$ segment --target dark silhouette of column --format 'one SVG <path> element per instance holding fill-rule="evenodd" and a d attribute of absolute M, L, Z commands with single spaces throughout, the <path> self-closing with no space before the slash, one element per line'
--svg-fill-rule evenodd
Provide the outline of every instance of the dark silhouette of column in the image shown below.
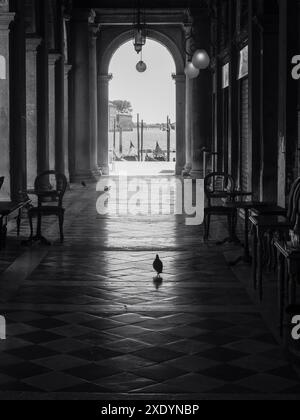
<path fill-rule="evenodd" d="M 98 96 L 99 114 L 99 118 L 98 145 L 98 165 L 101 172 L 105 175 L 109 173 L 108 158 L 108 154 L 109 150 L 108 145 L 108 131 L 109 127 L 108 120 L 109 116 L 108 112 L 109 92 L 109 83 L 112 79 L 112 75 L 98 75 Z"/>
<path fill-rule="evenodd" d="M 11 196 L 13 200 L 20 200 L 26 195 L 27 185 L 26 145 L 26 55 L 25 18 L 25 4 L 23 0 L 15 0 L 10 2 L 11 10 L 16 11 L 16 16 L 10 27 L 10 162 L 11 184 Z"/>
<path fill-rule="evenodd" d="M 90 31 L 89 49 L 90 55 L 89 69 L 90 93 L 90 119 L 91 159 L 91 168 L 95 175 L 95 176 L 99 176 L 98 161 L 98 96 L 97 91 L 98 87 L 97 82 L 97 39 L 99 31 L 99 24 L 91 24 L 89 29 Z"/>
<path fill-rule="evenodd" d="M 71 52 L 73 68 L 72 75 L 72 99 L 73 103 L 72 108 L 72 121 L 73 127 L 72 131 L 74 138 L 73 143 L 72 172 L 71 177 L 73 182 L 93 180 L 94 178 L 92 165 L 91 152 L 90 93 L 90 51 L 89 47 L 90 43 L 90 35 L 89 28 L 92 18 L 90 11 L 78 9 L 73 12 L 71 22 L 71 30 L 72 48 Z"/>
<path fill-rule="evenodd" d="M 203 168 L 202 149 L 205 147 L 211 148 L 212 144 L 212 78 L 210 69 L 205 70 L 201 70 L 198 78 L 194 80 L 192 90 L 193 104 L 192 121 L 193 125 L 192 144 L 192 168 L 191 175 L 195 178 L 203 178 Z M 194 22 L 193 26 L 195 39 L 195 46 L 204 49 L 208 52 L 210 51 L 210 40 L 211 32 L 209 12 L 206 10 L 194 12 Z"/>
<path fill-rule="evenodd" d="M 27 184 L 28 189 L 33 189 L 35 180 L 37 175 L 37 147 L 38 142 L 37 119 L 37 95 L 38 97 L 37 88 L 37 50 L 41 42 L 41 38 L 35 37 L 26 38 L 26 103 L 27 125 L 26 145 L 27 149 Z"/>
<path fill-rule="evenodd" d="M 11 192 L 10 177 L 10 118 L 9 95 L 10 78 L 9 65 L 9 60 L 10 56 L 9 49 L 9 26 L 14 18 L 14 13 L 8 13 L 8 7 L 1 6 L 0 11 L 0 81 L 1 79 L 0 88 L 0 122 L 1 144 L 1 149 L 0 170 L 1 176 L 5 176 L 5 182 L 1 191 L 1 197 L 9 200 Z"/>
<path fill-rule="evenodd" d="M 176 75 L 172 78 L 174 78 L 176 85 L 176 152 L 177 159 L 176 164 L 176 175 L 181 175 L 184 169 L 186 161 L 186 154 L 185 131 L 185 121 L 186 87 L 186 75 Z"/>

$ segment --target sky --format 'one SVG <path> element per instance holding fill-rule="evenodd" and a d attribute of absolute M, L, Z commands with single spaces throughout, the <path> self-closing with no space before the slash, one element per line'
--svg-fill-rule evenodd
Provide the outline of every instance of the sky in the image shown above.
<path fill-rule="evenodd" d="M 175 122 L 175 111 L 176 107 L 175 102 L 176 96 L 175 87 L 175 83 L 171 76 L 176 72 L 175 64 L 173 58 L 167 49 L 159 43 L 148 39 L 143 51 L 143 60 L 147 65 L 148 69 L 145 73 L 141 74 L 137 72 L 136 65 L 140 60 L 140 56 L 134 50 L 133 42 L 126 43 L 118 49 L 111 61 L 109 72 L 113 74 L 113 79 L 110 83 L 110 100 L 126 100 L 130 101 L 133 107 L 134 120 L 136 120 L 136 114 L 140 113 L 141 118 L 147 123 L 162 123 L 166 121 L 168 114 L 172 122 Z"/>

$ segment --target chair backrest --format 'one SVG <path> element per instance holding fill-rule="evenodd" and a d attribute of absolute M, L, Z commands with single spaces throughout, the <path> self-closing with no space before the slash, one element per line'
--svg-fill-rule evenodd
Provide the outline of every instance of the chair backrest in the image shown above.
<path fill-rule="evenodd" d="M 66 176 L 55 171 L 46 171 L 41 174 L 36 178 L 35 183 L 35 193 L 38 197 L 38 202 L 39 208 L 43 203 L 49 202 L 49 198 L 53 202 L 58 202 L 58 206 L 62 208 L 63 200 L 68 184 Z"/>
<path fill-rule="evenodd" d="M 205 194 L 208 201 L 208 205 L 210 206 L 213 199 L 217 199 L 228 198 L 228 193 L 235 191 L 235 183 L 234 178 L 230 175 L 225 173 L 213 172 L 205 177 L 204 184 Z"/>
<path fill-rule="evenodd" d="M 296 219 L 298 208 L 298 204 L 300 197 L 300 177 L 296 179 L 297 180 L 293 183 L 289 196 L 288 209 L 287 214 L 287 218 L 292 222 Z"/>
<path fill-rule="evenodd" d="M 0 177 L 0 191 L 4 183 L 5 177 Z"/>

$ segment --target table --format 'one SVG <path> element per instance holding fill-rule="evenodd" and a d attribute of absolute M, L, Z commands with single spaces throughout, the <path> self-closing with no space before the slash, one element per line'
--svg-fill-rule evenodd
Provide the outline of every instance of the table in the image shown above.
<path fill-rule="evenodd" d="M 266 207 L 268 204 L 260 202 L 248 201 L 250 202 L 242 202 L 234 201 L 236 202 L 227 203 L 226 206 L 231 208 L 235 208 L 238 210 L 244 210 L 245 214 L 244 235 L 244 254 L 236 259 L 234 262 L 230 262 L 230 266 L 236 266 L 239 262 L 243 262 L 247 264 L 252 264 L 252 259 L 250 254 L 249 237 L 249 227 L 250 211 L 254 209 L 259 208 Z"/>
<path fill-rule="evenodd" d="M 296 301 L 297 284 L 300 283 L 300 249 L 291 247 L 291 244 L 285 244 L 284 242 L 276 241 L 275 244 L 278 254 L 279 264 L 278 277 L 279 299 L 280 321 L 280 329 L 281 337 L 283 334 L 284 321 L 285 303 L 286 281 L 288 280 L 289 290 L 289 305 L 295 305 Z M 286 277 L 286 267 L 287 269 L 288 279 Z"/>
<path fill-rule="evenodd" d="M 250 192 L 236 190 L 231 192 L 230 191 L 226 192 L 226 197 L 230 201 L 225 204 L 225 207 L 231 207 L 238 209 L 235 205 L 238 202 L 236 201 L 239 197 L 241 199 L 252 196 L 253 194 L 254 193 Z M 236 234 L 235 226 L 235 222 L 236 221 L 232 220 L 231 229 L 231 235 L 223 240 L 223 241 L 217 243 L 217 245 L 223 245 L 226 243 L 234 243 L 240 245 L 241 245 L 241 241 L 239 239 Z"/>
<path fill-rule="evenodd" d="M 10 202 L 6 201 L 4 202 L 0 202 L 0 249 L 2 249 L 6 246 L 7 226 L 9 220 L 13 219 L 17 219 L 17 235 L 20 236 L 20 229 L 21 223 L 22 211 L 25 207 L 30 205 L 31 201 L 29 199 L 22 202 Z"/>

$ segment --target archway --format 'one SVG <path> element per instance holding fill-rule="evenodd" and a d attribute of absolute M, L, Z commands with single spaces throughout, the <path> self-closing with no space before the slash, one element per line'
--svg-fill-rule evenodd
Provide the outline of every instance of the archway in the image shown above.
<path fill-rule="evenodd" d="M 142 73 L 137 73 L 136 66 L 141 57 L 134 50 L 132 41 L 125 43 L 115 52 L 110 63 L 109 72 L 113 76 L 109 86 L 109 152 L 110 174 L 125 170 L 133 174 L 146 174 L 175 173 L 176 157 L 176 111 L 175 84 L 172 77 L 176 72 L 175 63 L 172 55 L 162 44 L 148 38 L 143 50 L 142 57 L 147 66 L 147 70 Z M 157 142 L 164 155 L 165 162 L 161 155 L 159 161 L 153 162 L 154 152 Z M 130 163 L 118 161 L 122 158 L 130 159 Z M 167 116 L 170 122 L 168 130 L 167 121 Z M 126 157 L 130 150 L 131 157 Z M 135 149 L 130 149 L 132 143 Z"/>
<path fill-rule="evenodd" d="M 108 174 L 108 120 L 109 84 L 111 77 L 109 74 L 109 66 L 112 58 L 116 51 L 124 44 L 132 40 L 132 29 L 117 27 L 108 27 L 103 30 L 98 40 L 98 51 L 97 55 L 98 65 L 98 104 L 99 110 L 98 133 L 98 162 L 104 174 Z M 176 174 L 181 174 L 185 164 L 185 104 L 186 78 L 184 73 L 185 61 L 185 53 L 183 45 L 183 32 L 182 27 L 177 27 L 161 30 L 156 27 L 155 28 L 149 27 L 147 30 L 147 37 L 163 45 L 171 54 L 175 62 L 176 72 L 173 77 L 176 84 L 176 120 L 177 124 L 176 139 L 176 148 L 177 152 L 176 159 Z M 182 48 L 178 47 L 182 44 Z"/>

